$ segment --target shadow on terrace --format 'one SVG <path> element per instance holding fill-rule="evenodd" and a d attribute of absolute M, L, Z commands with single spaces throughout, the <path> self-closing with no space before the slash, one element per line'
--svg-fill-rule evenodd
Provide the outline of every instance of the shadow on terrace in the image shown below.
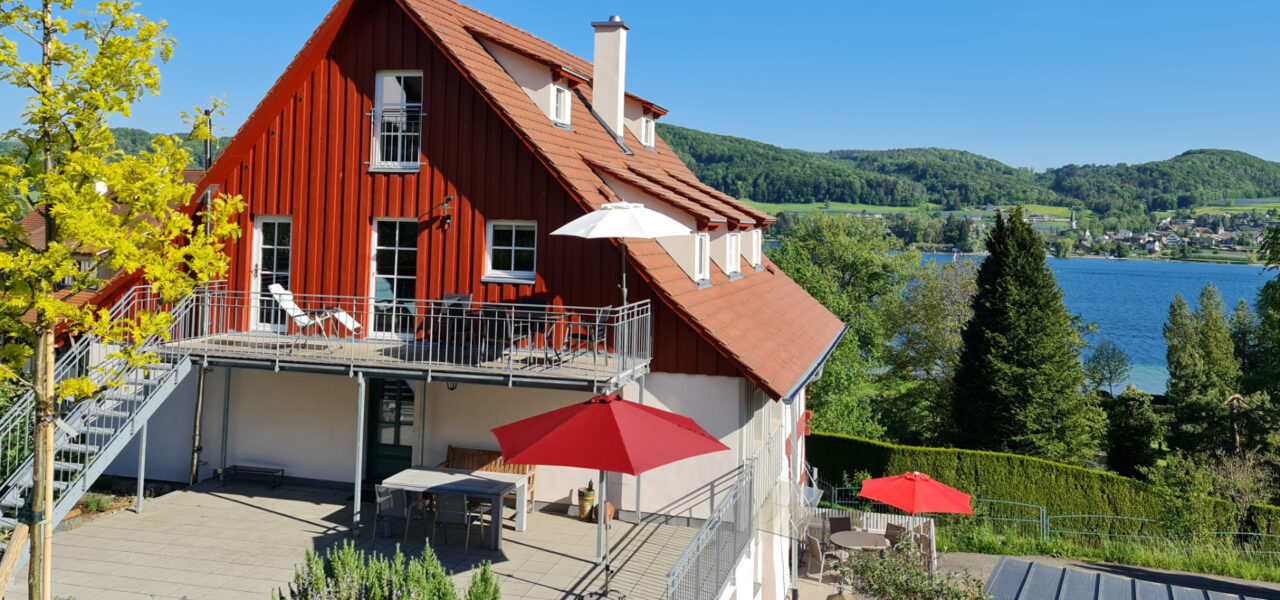
<path fill-rule="evenodd" d="M 370 297 L 353 297 L 294 294 L 275 284 L 262 293 L 226 290 L 221 283 L 196 291 L 203 310 L 191 311 L 190 323 L 174 323 L 175 337 L 166 345 L 215 365 L 337 372 L 363 371 L 372 374 L 473 383 L 490 383 L 603 392 L 613 391 L 647 371 L 651 353 L 650 304 L 645 300 L 620 307 L 576 307 L 557 304 L 545 297 L 528 297 L 509 303 L 474 302 L 471 295 L 451 294 L 439 300 L 403 299 L 388 293 Z"/>
<path fill-rule="evenodd" d="M 323 549 L 350 540 L 351 493 L 341 490 L 294 486 L 269 489 L 261 484 L 208 482 L 146 502 L 144 513 L 120 512 L 55 535 L 53 593 L 80 598 L 142 597 L 239 598 L 262 600 L 278 587 L 286 589 L 307 548 Z M 504 600 L 574 598 L 602 587 L 602 574 L 594 561 L 597 525 L 580 521 L 561 510 L 533 512 L 526 532 L 512 530 L 512 507 L 507 507 L 501 551 L 489 550 L 477 527 L 466 550 L 461 529 L 450 529 L 446 544 L 438 532 L 433 548 L 459 590 L 464 590 L 476 565 L 489 560 L 499 578 Z M 647 523 L 640 526 L 615 520 L 610 533 L 614 588 L 636 600 L 664 598 L 668 572 L 697 532 L 695 528 Z M 412 521 L 406 538 L 403 522 L 388 522 L 390 532 L 380 525 L 374 532 L 372 504 L 366 503 L 358 548 L 391 555 L 399 544 L 408 556 L 418 556 L 431 529 L 430 518 Z M 20 573 L 5 598 L 25 597 L 24 573 Z"/>

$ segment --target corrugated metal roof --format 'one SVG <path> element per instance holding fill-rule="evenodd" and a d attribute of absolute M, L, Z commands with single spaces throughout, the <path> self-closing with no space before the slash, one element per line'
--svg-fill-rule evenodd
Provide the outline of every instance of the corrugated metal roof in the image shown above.
<path fill-rule="evenodd" d="M 1245 596 L 1217 591 L 1189 588 L 1070 568 L 1053 566 L 1006 557 L 1002 557 L 988 579 L 985 590 L 995 600 L 1272 600 L 1280 598 L 1280 594 L 1266 594 L 1262 596 Z"/>

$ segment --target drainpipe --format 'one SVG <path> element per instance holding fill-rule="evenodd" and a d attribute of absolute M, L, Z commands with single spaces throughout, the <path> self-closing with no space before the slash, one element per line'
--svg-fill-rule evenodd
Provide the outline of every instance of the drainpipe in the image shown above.
<path fill-rule="evenodd" d="M 787 428 L 792 430 L 791 471 L 790 483 L 793 487 L 799 485 L 801 467 L 799 445 L 799 429 L 795 427 L 796 419 L 786 414 Z M 798 532 L 792 532 L 791 539 L 791 600 L 799 600 L 798 578 L 799 552 Z M 783 400 L 788 407 L 798 407 L 793 398 Z M 792 506 L 793 514 L 796 507 Z M 789 496 L 794 497 L 794 493 Z"/>
<path fill-rule="evenodd" d="M 358 538 L 361 514 L 361 504 L 363 457 L 363 446 L 365 431 L 365 380 L 362 372 L 357 372 L 357 419 L 354 476 L 353 515 L 352 536 Z"/>
<path fill-rule="evenodd" d="M 200 366 L 197 369 L 197 392 L 195 403 L 192 449 L 192 457 L 189 478 L 189 485 L 194 485 L 197 481 L 200 455 L 202 451 L 201 438 L 201 426 L 204 397 L 204 387 L 206 371 L 206 367 Z"/>

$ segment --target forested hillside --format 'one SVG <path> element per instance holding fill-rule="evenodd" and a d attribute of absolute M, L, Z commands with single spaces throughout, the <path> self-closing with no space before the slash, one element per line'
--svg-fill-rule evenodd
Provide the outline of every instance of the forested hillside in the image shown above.
<path fill-rule="evenodd" d="M 118 127 L 110 129 L 116 140 L 117 148 L 126 154 L 137 154 L 148 148 L 152 140 L 157 134 L 136 128 Z M 204 151 L 203 144 L 195 141 L 184 141 L 183 146 L 192 159 L 190 168 L 198 168 Z M 16 141 L 0 141 L 0 154 L 8 154 L 23 148 Z M 216 140 L 214 147 L 215 157 L 224 148 L 231 138 L 227 137 L 221 137 Z M 183 133 L 170 134 L 182 140 L 187 140 L 187 134 Z"/>
<path fill-rule="evenodd" d="M 765 203 L 806 203 L 841 202 L 887 206 L 916 206 L 929 202 L 949 208 L 987 204 L 1031 203 L 1065 206 L 1084 205 L 1104 216 L 1195 207 L 1226 199 L 1280 197 L 1280 165 L 1242 152 L 1226 150 L 1191 150 L 1171 159 L 1134 165 L 1069 165 L 1036 173 L 969 152 L 935 148 L 920 148 L 879 151 L 839 150 L 821 153 L 787 149 L 747 139 L 718 135 L 670 125 L 659 125 L 659 134 L 703 181 L 737 197 Z"/>

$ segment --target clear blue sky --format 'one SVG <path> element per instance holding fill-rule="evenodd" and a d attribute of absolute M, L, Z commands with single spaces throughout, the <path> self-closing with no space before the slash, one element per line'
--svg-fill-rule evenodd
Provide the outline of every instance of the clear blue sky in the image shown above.
<path fill-rule="evenodd" d="M 1271 1 L 1203 2 L 1162 1 L 1008 2 L 901 1 L 895 2 L 738 1 L 734 2 L 575 0 L 473 0 L 472 5 L 589 59 L 591 52 L 591 22 L 617 12 L 630 24 L 628 89 L 672 110 L 664 122 L 811 150 L 935 146 L 970 150 L 1014 165 L 1041 168 L 1069 163 L 1139 162 L 1166 158 L 1191 148 L 1232 148 L 1280 161 L 1280 3 Z M 329 0 L 221 0 L 217 2 L 143 0 L 142 12 L 167 21 L 179 44 L 173 61 L 165 67 L 163 96 L 141 103 L 128 125 L 151 130 L 178 130 L 177 112 L 222 92 L 232 105 L 223 125 L 234 131 L 330 8 Z M 0 90 L 0 111 L 13 116 L 19 103 L 12 88 Z"/>

